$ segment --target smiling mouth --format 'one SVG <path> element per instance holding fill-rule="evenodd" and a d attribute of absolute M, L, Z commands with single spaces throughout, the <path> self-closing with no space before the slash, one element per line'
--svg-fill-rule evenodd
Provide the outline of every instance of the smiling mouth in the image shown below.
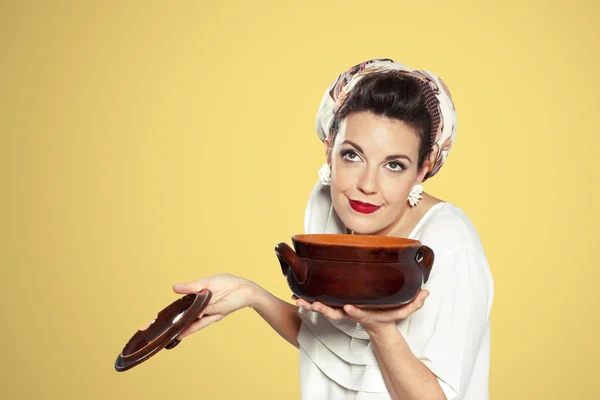
<path fill-rule="evenodd" d="M 371 204 L 349 199 L 349 203 L 352 209 L 360 213 L 366 214 L 370 214 L 378 210 L 381 206 L 378 206 Z"/>

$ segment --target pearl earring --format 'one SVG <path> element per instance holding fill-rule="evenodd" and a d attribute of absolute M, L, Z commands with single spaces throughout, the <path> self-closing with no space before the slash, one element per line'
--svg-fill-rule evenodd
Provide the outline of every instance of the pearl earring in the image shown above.
<path fill-rule="evenodd" d="M 420 199 L 422 198 L 423 188 L 420 184 L 414 185 L 408 197 L 408 201 L 411 207 L 413 207 L 418 204 Z"/>
<path fill-rule="evenodd" d="M 321 183 L 326 186 L 330 185 L 331 181 L 331 170 L 329 166 L 329 164 L 325 163 L 320 169 L 318 173 L 320 178 Z"/>

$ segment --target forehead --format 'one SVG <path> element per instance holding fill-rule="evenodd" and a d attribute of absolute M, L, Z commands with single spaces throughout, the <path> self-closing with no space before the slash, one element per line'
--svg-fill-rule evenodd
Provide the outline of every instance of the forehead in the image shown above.
<path fill-rule="evenodd" d="M 367 153 L 386 153 L 384 155 L 400 152 L 408 154 L 418 154 L 419 146 L 419 138 L 416 132 L 406 122 L 375 115 L 369 112 L 359 112 L 350 114 L 342 123 L 336 139 L 337 144 L 341 145 L 346 140 L 350 141 L 358 145 Z"/>

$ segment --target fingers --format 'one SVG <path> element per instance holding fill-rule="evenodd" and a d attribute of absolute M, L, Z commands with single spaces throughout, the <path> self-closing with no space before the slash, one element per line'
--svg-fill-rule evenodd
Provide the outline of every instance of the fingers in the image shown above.
<path fill-rule="evenodd" d="M 234 310 L 228 309 L 227 304 L 223 299 L 219 300 L 214 303 L 208 305 L 203 312 L 203 315 L 210 316 L 218 314 L 222 315 L 223 317 L 228 314 L 232 312 Z"/>
<path fill-rule="evenodd" d="M 307 310 L 318 312 L 330 320 L 334 320 L 349 319 L 356 322 L 365 323 L 398 321 L 408 318 L 409 316 L 423 307 L 425 300 L 429 295 L 429 290 L 423 289 L 418 294 L 412 302 L 404 306 L 395 309 L 385 310 L 369 310 L 363 309 L 350 305 L 345 305 L 342 309 L 332 308 L 325 305 L 319 302 L 310 303 L 293 295 L 292 297 L 296 301 L 296 305 Z"/>
<path fill-rule="evenodd" d="M 312 304 L 302 299 L 296 298 L 296 304 L 297 306 L 308 310 L 313 311 L 312 306 Z"/>
<path fill-rule="evenodd" d="M 174 293 L 182 294 L 197 293 L 208 286 L 210 278 L 205 278 L 191 282 L 174 284 L 173 288 Z"/>
<path fill-rule="evenodd" d="M 337 309 L 326 306 L 321 303 L 317 302 L 313 304 L 313 309 L 323 315 L 327 318 L 331 320 L 337 320 L 346 319 L 346 315 L 343 309 Z"/>
<path fill-rule="evenodd" d="M 421 290 L 412 302 L 406 305 L 396 309 L 384 310 L 369 310 L 363 309 L 350 305 L 344 305 L 344 311 L 351 320 L 361 323 L 398 321 L 408 318 L 409 316 L 423 307 L 425 300 L 429 295 L 429 290 Z"/>
<path fill-rule="evenodd" d="M 220 321 L 224 316 L 220 314 L 216 314 L 214 315 L 210 315 L 204 316 L 195 322 L 187 328 L 181 333 L 177 337 L 177 339 L 180 340 L 189 335 L 197 331 L 205 328 L 212 323 Z"/>
<path fill-rule="evenodd" d="M 327 318 L 331 320 L 337 320 L 346 319 L 346 313 L 341 309 L 337 309 L 329 307 L 319 302 L 310 303 L 302 299 L 298 299 L 296 303 L 298 307 L 300 307 L 312 311 L 318 312 Z"/>
<path fill-rule="evenodd" d="M 345 305 L 343 308 L 344 310 L 352 319 L 357 320 L 362 320 L 367 317 L 367 312 L 364 310 L 351 305 Z"/>
<path fill-rule="evenodd" d="M 396 311 L 396 315 L 393 316 L 398 319 L 405 319 L 409 317 L 409 316 L 423 307 L 425 300 L 429 295 L 429 290 L 422 290 L 412 302 L 400 308 Z"/>
<path fill-rule="evenodd" d="M 429 296 L 430 292 L 425 289 L 420 291 L 415 299 L 416 300 L 413 300 L 412 304 L 414 304 L 416 308 L 415 311 L 419 309 L 424 305 L 425 299 Z"/>

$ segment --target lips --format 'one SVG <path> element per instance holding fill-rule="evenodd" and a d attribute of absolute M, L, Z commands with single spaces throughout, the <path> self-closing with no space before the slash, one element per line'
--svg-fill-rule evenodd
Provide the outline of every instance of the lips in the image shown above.
<path fill-rule="evenodd" d="M 350 205 L 352 209 L 358 212 L 366 214 L 370 214 L 378 210 L 381 206 L 377 206 L 375 205 L 354 200 L 349 200 Z"/>

